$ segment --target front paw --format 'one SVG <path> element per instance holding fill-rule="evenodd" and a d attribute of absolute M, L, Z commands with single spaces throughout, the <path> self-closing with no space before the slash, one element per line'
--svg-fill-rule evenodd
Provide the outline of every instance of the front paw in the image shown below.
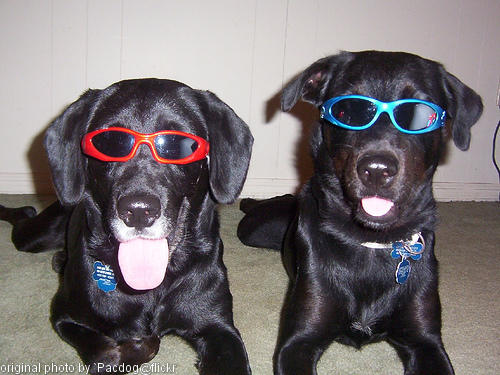
<path fill-rule="evenodd" d="M 231 363 L 230 362 L 211 364 L 206 364 L 198 363 L 197 366 L 200 375 L 251 375 L 251 371 L 248 363 Z"/>
<path fill-rule="evenodd" d="M 197 365 L 198 370 L 200 375 L 250 375 L 251 372 L 246 353 L 243 347 L 237 347 L 225 350 L 219 348 L 215 348 L 216 350 L 201 357 Z"/>
<path fill-rule="evenodd" d="M 130 340 L 124 342 L 120 344 L 121 359 L 125 363 L 132 365 L 139 365 L 150 361 L 155 357 L 159 350 L 160 341 L 159 337 L 155 335 L 150 336 L 141 338 L 134 338 Z"/>
<path fill-rule="evenodd" d="M 158 336 L 153 335 L 148 337 L 138 338 L 133 338 L 119 343 L 111 342 L 102 349 L 91 359 L 84 360 L 89 368 L 88 374 L 123 374 L 134 371 L 133 367 L 151 361 L 159 351 L 160 340 Z"/>

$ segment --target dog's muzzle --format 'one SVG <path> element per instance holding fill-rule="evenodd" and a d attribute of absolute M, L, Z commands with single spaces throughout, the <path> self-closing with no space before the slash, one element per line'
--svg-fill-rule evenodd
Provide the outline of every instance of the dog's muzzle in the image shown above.
<path fill-rule="evenodd" d="M 387 218 L 391 212 L 394 214 L 394 202 L 386 196 L 387 192 L 393 184 L 399 172 L 399 163 L 396 157 L 390 153 L 386 152 L 380 152 L 365 154 L 359 158 L 356 168 L 359 180 L 363 186 L 364 195 L 361 200 L 360 207 L 371 219 L 383 220 Z"/>
<path fill-rule="evenodd" d="M 167 237 L 167 229 L 166 220 L 162 213 L 162 206 L 159 198 L 152 195 L 142 194 L 123 195 L 116 201 L 116 216 L 112 224 L 115 236 L 119 242 L 118 255 L 118 261 L 124 281 L 132 288 L 136 290 L 145 290 L 154 289 L 162 283 L 169 262 L 170 252 Z"/>

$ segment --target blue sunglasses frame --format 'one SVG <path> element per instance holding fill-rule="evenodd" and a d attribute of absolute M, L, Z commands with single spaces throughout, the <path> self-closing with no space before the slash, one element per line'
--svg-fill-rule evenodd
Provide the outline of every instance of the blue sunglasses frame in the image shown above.
<path fill-rule="evenodd" d="M 416 99 L 405 99 L 389 102 L 384 102 L 373 98 L 360 95 L 346 95 L 332 98 L 323 103 L 323 104 L 320 108 L 320 117 L 333 124 L 342 128 L 359 131 L 360 130 L 364 130 L 372 126 L 377 120 L 382 113 L 387 113 L 395 127 L 400 131 L 407 134 L 420 134 L 430 132 L 439 128 L 445 125 L 446 111 L 436 104 L 427 101 Z M 357 126 L 353 126 L 343 123 L 334 117 L 331 113 L 332 106 L 338 102 L 347 99 L 358 99 L 365 100 L 375 105 L 377 110 L 372 120 L 365 125 Z M 437 115 L 433 122 L 423 129 L 415 130 L 411 130 L 405 129 L 398 124 L 394 116 L 394 109 L 398 106 L 406 103 L 417 103 L 424 104 L 433 109 Z"/>

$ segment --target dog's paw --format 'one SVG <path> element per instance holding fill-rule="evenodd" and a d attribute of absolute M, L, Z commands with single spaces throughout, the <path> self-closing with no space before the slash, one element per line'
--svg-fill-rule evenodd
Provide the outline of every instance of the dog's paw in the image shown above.
<path fill-rule="evenodd" d="M 242 212 L 247 213 L 258 203 L 258 201 L 254 199 L 250 198 L 245 198 L 240 201 L 240 207 L 239 207 Z"/>
<path fill-rule="evenodd" d="M 131 371 L 132 366 L 137 366 L 152 360 L 159 350 L 160 340 L 158 336 L 154 335 L 146 337 L 130 339 L 119 343 L 114 343 L 110 342 L 103 348 L 90 360 L 85 361 L 89 367 L 88 373 L 93 375 L 110 374 L 124 374 Z"/>
<path fill-rule="evenodd" d="M 248 364 L 242 360 L 241 362 L 234 358 L 230 360 L 225 359 L 218 362 L 210 364 L 198 362 L 196 365 L 200 375 L 250 375 L 251 371 Z"/>
<path fill-rule="evenodd" d="M 37 213 L 35 208 L 31 206 L 27 206 L 16 208 L 8 208 L 4 206 L 0 205 L 0 220 L 9 221 L 12 225 L 19 221 L 30 218 L 34 217 Z"/>
<path fill-rule="evenodd" d="M 110 344 L 105 348 L 99 351 L 100 352 L 91 359 L 84 360 L 84 361 L 88 367 L 88 373 L 92 375 L 109 374 L 119 374 L 120 356 L 120 348 L 118 345 L 114 345 Z"/>
<path fill-rule="evenodd" d="M 141 338 L 135 338 L 124 342 L 120 344 L 120 348 L 121 358 L 122 362 L 132 365 L 138 365 L 143 363 L 148 362 L 154 358 L 158 352 L 160 343 L 159 337 L 155 335 L 150 336 Z"/>
<path fill-rule="evenodd" d="M 62 274 L 67 260 L 67 255 L 66 251 L 62 250 L 58 251 L 53 255 L 52 260 L 52 268 L 56 273 L 61 274 Z"/>
<path fill-rule="evenodd" d="M 37 212 L 35 208 L 31 206 L 26 206 L 19 208 L 20 212 L 26 217 L 24 218 L 31 218 L 37 215 Z"/>

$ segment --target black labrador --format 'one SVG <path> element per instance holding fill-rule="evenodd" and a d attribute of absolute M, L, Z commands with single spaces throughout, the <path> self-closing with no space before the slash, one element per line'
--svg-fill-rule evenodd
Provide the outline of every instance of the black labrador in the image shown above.
<path fill-rule="evenodd" d="M 12 238 L 19 251 L 36 252 L 66 245 L 66 251 L 56 253 L 52 266 L 61 273 L 61 285 L 52 302 L 51 322 L 58 334 L 75 348 L 92 373 L 114 373 L 129 372 L 136 366 L 152 359 L 158 351 L 161 337 L 169 333 L 179 334 L 193 345 L 199 356 L 199 374 L 250 374 L 246 350 L 233 321 L 231 296 L 225 267 L 216 204 L 233 202 L 241 191 L 247 172 L 253 140 L 248 127 L 225 103 L 209 91 L 200 91 L 171 80 L 139 79 L 119 82 L 103 90 L 89 90 L 65 110 L 50 126 L 46 134 L 45 143 L 58 201 L 37 216 L 33 208 L 0 209 L 0 216 L 14 225 Z"/>
<path fill-rule="evenodd" d="M 243 200 L 240 208 L 247 214 L 239 224 L 238 236 L 246 245 L 282 249 L 285 266 L 291 281 L 282 314 L 280 333 L 274 358 L 275 374 L 316 374 L 316 364 L 323 351 L 335 340 L 358 348 L 367 343 L 384 339 L 393 345 L 403 361 L 406 375 L 453 374 L 453 369 L 441 339 L 441 315 L 438 291 L 438 267 L 434 252 L 434 231 L 436 223 L 436 207 L 432 191 L 432 178 L 444 149 L 446 137 L 445 117 L 451 119 L 452 137 L 457 147 L 466 151 L 470 141 L 470 128 L 478 119 L 482 111 L 482 102 L 478 95 L 437 63 L 411 54 L 369 51 L 354 53 L 345 52 L 316 61 L 283 89 L 281 109 L 288 111 L 301 99 L 321 109 L 321 117 L 313 129 L 311 143 L 314 173 L 296 197 L 289 195 L 262 201 Z"/>

